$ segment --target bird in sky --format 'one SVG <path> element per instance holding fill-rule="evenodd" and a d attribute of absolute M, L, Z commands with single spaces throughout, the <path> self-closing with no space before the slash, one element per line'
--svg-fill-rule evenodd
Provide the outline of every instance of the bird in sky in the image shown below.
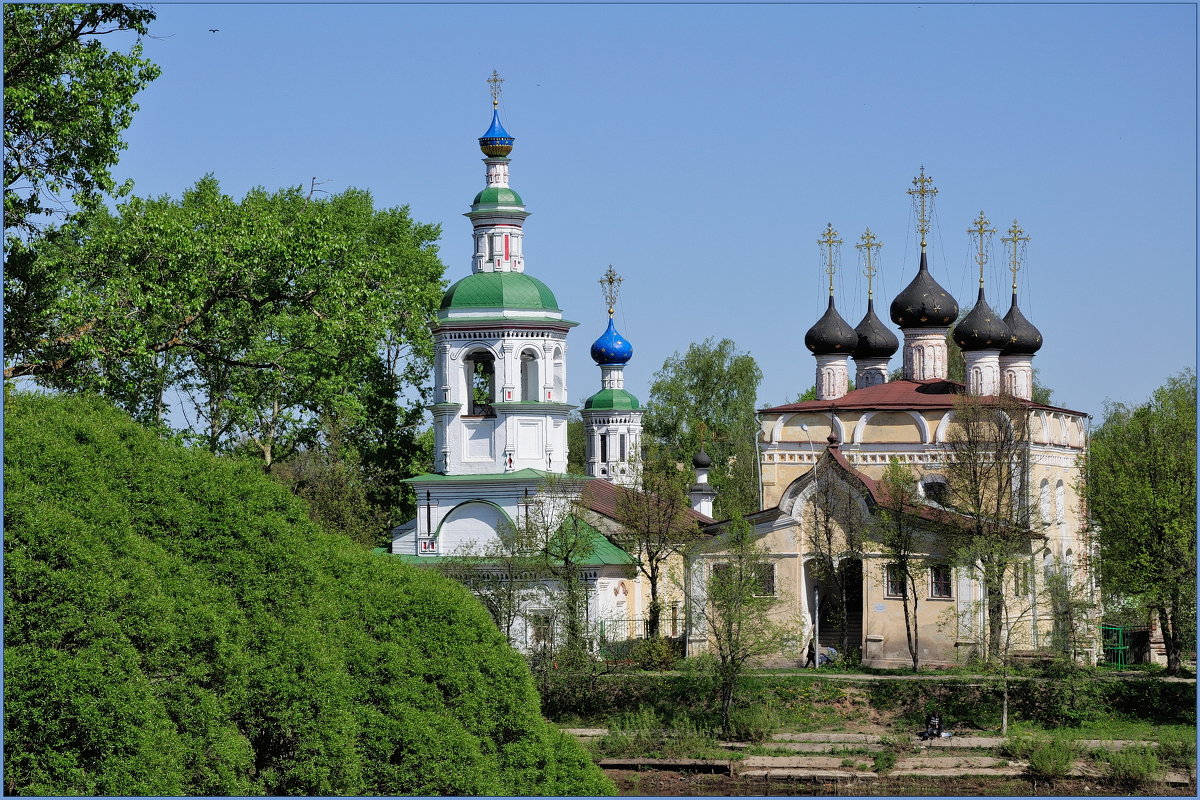
<path fill-rule="evenodd" d="M 220 29 L 209 29 L 209 32 L 216 33 L 214 32 L 219 32 Z"/>

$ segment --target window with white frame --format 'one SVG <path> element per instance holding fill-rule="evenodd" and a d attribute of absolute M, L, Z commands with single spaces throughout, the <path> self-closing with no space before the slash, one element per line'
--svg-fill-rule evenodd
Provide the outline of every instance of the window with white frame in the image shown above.
<path fill-rule="evenodd" d="M 905 574 L 903 568 L 898 564 L 889 564 L 885 566 L 885 592 L 886 596 L 900 598 L 906 597 L 907 593 L 907 583 Z"/>

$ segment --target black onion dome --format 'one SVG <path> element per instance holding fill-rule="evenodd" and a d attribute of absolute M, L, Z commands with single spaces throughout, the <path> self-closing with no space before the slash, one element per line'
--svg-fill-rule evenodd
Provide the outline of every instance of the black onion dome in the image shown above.
<path fill-rule="evenodd" d="M 857 344 L 852 354 L 857 358 L 890 358 L 899 348 L 899 340 L 892 331 L 885 326 L 875 312 L 873 306 L 873 300 L 869 300 L 867 313 L 855 329 L 857 336 Z"/>
<path fill-rule="evenodd" d="M 858 335 L 838 313 L 834 304 L 834 299 L 831 295 L 827 311 L 813 327 L 808 330 L 805 337 L 805 345 L 814 355 L 824 355 L 844 353 L 849 354 L 853 352 L 858 342 Z"/>
<path fill-rule="evenodd" d="M 696 468 L 710 468 L 712 465 L 712 461 L 702 448 L 693 458 L 693 466 Z"/>
<path fill-rule="evenodd" d="M 955 299 L 935 281 L 928 270 L 926 253 L 921 252 L 919 271 L 915 278 L 892 302 L 890 308 L 890 318 L 900 329 L 924 327 L 946 327 L 953 324 L 958 315 L 959 308 Z"/>
<path fill-rule="evenodd" d="M 1001 355 L 1031 355 L 1037 352 L 1043 343 L 1040 331 L 1024 317 L 1018 307 L 1016 293 L 1013 292 L 1011 307 L 1003 319 L 1010 331 L 1009 343 L 1001 350 Z"/>
<path fill-rule="evenodd" d="M 1011 334 L 1007 325 L 988 305 L 985 299 L 984 289 L 980 287 L 976 306 L 954 327 L 953 338 L 963 351 L 973 351 L 989 349 L 1000 349 L 1009 343 Z"/>

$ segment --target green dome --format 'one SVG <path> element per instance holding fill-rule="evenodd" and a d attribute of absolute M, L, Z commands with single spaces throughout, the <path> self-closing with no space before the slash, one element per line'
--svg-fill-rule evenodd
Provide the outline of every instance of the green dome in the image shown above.
<path fill-rule="evenodd" d="M 481 272 L 465 277 L 449 287 L 443 297 L 440 309 L 496 308 L 519 309 L 533 309 L 560 312 L 556 299 L 551 290 L 542 282 L 523 273 L 511 272 Z"/>
<path fill-rule="evenodd" d="M 637 410 L 640 408 L 638 400 L 630 393 L 623 389 L 603 389 L 586 400 L 584 404 L 584 409 L 608 410 L 621 411 Z"/>
<path fill-rule="evenodd" d="M 519 194 L 507 187 L 489 186 L 480 191 L 475 197 L 472 205 L 480 205 L 523 206 L 523 202 Z"/>

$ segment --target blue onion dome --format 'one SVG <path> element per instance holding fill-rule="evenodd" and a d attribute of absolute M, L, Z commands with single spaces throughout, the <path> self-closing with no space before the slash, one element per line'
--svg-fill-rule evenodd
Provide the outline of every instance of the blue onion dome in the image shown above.
<path fill-rule="evenodd" d="M 857 358 L 889 358 L 899 349 L 899 342 L 894 333 L 884 325 L 873 309 L 873 299 L 869 299 L 867 313 L 855 329 L 857 336 L 857 344 L 852 354 Z"/>
<path fill-rule="evenodd" d="M 707 455 L 702 446 L 693 459 L 693 464 L 694 468 L 703 469 L 711 468 L 712 464 L 711 458 Z"/>
<path fill-rule="evenodd" d="M 624 365 L 632 358 L 633 352 L 632 346 L 616 329 L 611 317 L 609 318 L 607 330 L 591 345 L 591 357 L 599 366 Z"/>
<path fill-rule="evenodd" d="M 507 157 L 511 151 L 515 140 L 504 128 L 500 121 L 497 108 L 494 108 L 492 124 L 487 132 L 478 140 L 482 152 L 488 157 Z"/>
<path fill-rule="evenodd" d="M 974 351 L 990 349 L 999 350 L 1008 343 L 1011 335 L 1008 326 L 988 305 L 985 299 L 983 287 L 980 287 L 977 302 L 970 312 L 954 327 L 953 338 L 963 351 Z"/>
<path fill-rule="evenodd" d="M 805 345 L 814 355 L 824 355 L 844 353 L 848 355 L 854 351 L 858 341 L 857 334 L 840 315 L 835 308 L 834 299 L 831 294 L 827 311 L 813 327 L 808 330 L 805 336 Z"/>
<path fill-rule="evenodd" d="M 924 327 L 946 327 L 953 324 L 958 315 L 959 307 L 955 299 L 934 280 L 928 269 L 926 253 L 921 252 L 919 271 L 915 278 L 892 302 L 890 308 L 890 318 L 900 329 Z"/>
<path fill-rule="evenodd" d="M 1008 344 L 1001 350 L 1001 355 L 1032 355 L 1038 351 L 1043 343 L 1040 331 L 1024 317 L 1017 305 L 1017 296 L 1014 290 L 1011 306 L 1004 318 L 1004 322 L 1008 326 L 1010 333 Z"/>

